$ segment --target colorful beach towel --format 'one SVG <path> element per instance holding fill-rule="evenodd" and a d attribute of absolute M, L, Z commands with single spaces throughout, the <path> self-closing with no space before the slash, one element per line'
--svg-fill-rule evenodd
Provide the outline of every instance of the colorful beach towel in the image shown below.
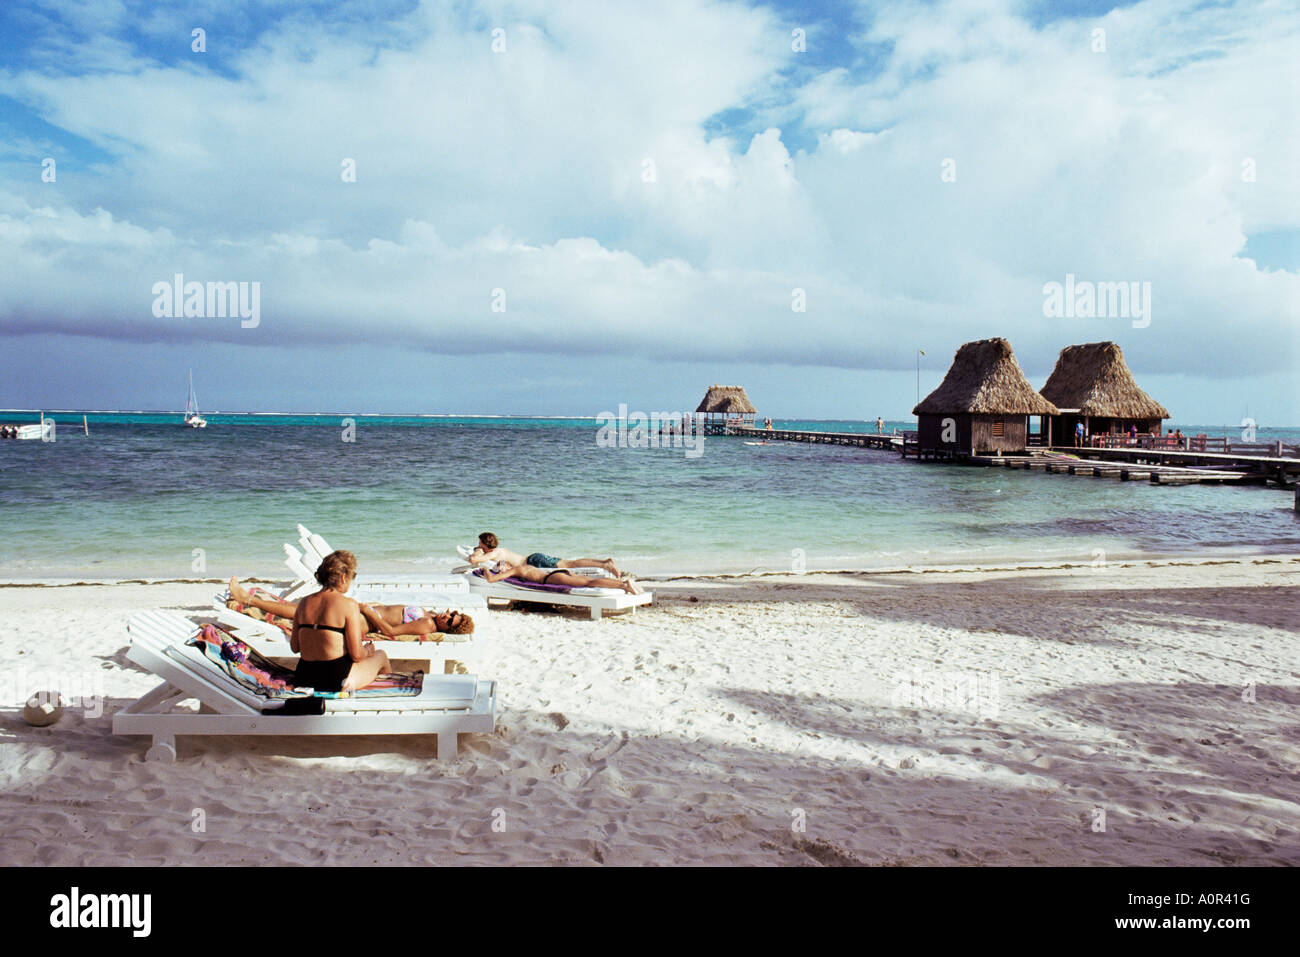
<path fill-rule="evenodd" d="M 199 650 L 242 687 L 256 695 L 269 699 L 284 699 L 314 697 L 329 698 L 414 697 L 422 691 L 423 673 L 406 674 L 400 673 L 382 675 L 366 687 L 354 692 L 323 692 L 295 684 L 295 671 L 271 661 L 229 632 L 211 624 L 204 624 L 187 643 Z"/>
<path fill-rule="evenodd" d="M 187 643 L 201 651 L 207 659 L 215 663 L 243 688 L 264 698 L 312 697 L 312 689 L 299 689 L 293 684 L 294 672 L 266 658 L 230 633 L 211 624 L 204 624 Z"/>

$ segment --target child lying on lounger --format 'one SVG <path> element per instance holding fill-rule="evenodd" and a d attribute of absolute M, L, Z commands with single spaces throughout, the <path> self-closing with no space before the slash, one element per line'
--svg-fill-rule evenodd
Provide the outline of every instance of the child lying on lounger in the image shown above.
<path fill-rule="evenodd" d="M 485 581 L 496 582 L 512 577 L 535 583 L 559 585 L 569 587 L 586 587 L 620 589 L 632 594 L 643 594 L 644 590 L 629 575 L 621 578 L 594 577 L 578 575 L 564 570 L 539 568 L 528 564 L 502 564 L 497 565 L 498 571 L 483 570 Z"/>
<path fill-rule="evenodd" d="M 371 605 L 359 602 L 361 611 L 371 630 L 390 638 L 402 636 L 420 636 L 434 633 L 471 634 L 474 630 L 474 623 L 471 617 L 459 611 L 436 612 L 413 606 L 389 605 Z M 231 599 L 239 603 L 285 619 L 293 619 L 298 603 L 272 599 L 251 593 L 240 586 L 236 577 L 232 576 L 229 585 Z"/>

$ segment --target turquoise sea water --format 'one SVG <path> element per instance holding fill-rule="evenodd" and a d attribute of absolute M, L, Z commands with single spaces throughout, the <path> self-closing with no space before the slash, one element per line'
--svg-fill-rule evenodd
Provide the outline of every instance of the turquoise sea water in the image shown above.
<path fill-rule="evenodd" d="M 293 541 L 298 521 L 358 554 L 363 572 L 442 571 L 455 563 L 454 547 L 489 529 L 518 552 L 542 551 L 565 557 L 615 557 L 642 575 L 1019 562 L 1092 562 L 1100 548 L 1112 559 L 1128 555 L 1300 550 L 1300 528 L 1289 493 L 1258 487 L 1154 487 L 1144 483 L 905 463 L 893 452 L 788 443 L 754 446 L 729 437 L 709 437 L 699 458 L 677 449 L 600 448 L 591 419 L 355 416 L 355 441 L 345 441 L 344 414 L 323 416 L 211 414 L 205 431 L 183 428 L 178 413 L 89 413 L 90 436 L 81 434 L 81 413 L 52 413 L 59 425 L 55 443 L 0 441 L 0 579 L 128 578 L 211 578 L 234 574 L 279 577 L 283 541 Z M 774 422 L 830 431 L 875 431 L 875 422 Z M 1260 429 L 1259 441 L 1298 441 L 1300 429 Z M 0 412 L 0 422 L 32 421 L 36 416 Z M 1223 430 L 1181 425 L 1187 433 Z"/>

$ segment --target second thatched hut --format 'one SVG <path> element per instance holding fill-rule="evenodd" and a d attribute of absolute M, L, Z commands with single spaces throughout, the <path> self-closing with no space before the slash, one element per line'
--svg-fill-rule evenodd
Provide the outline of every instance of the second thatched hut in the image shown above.
<path fill-rule="evenodd" d="M 1030 415 L 1053 416 L 1059 409 L 1035 390 L 1021 371 L 1008 341 L 1000 337 L 965 343 L 956 352 L 952 365 L 940 386 L 917 405 L 912 412 L 918 416 L 918 448 L 922 454 L 968 455 L 1024 451 L 1028 445 Z"/>
<path fill-rule="evenodd" d="M 1104 433 L 1123 434 L 1134 428 L 1141 434 L 1161 432 L 1163 420 L 1170 417 L 1170 412 L 1140 388 L 1128 368 L 1121 349 L 1116 343 L 1107 341 L 1066 347 L 1061 352 L 1054 370 L 1041 391 L 1042 395 L 1058 407 L 1059 413 L 1051 417 L 1048 424 L 1050 444 L 1067 445 L 1073 442 L 1077 424 L 1082 423 L 1088 437 Z"/>

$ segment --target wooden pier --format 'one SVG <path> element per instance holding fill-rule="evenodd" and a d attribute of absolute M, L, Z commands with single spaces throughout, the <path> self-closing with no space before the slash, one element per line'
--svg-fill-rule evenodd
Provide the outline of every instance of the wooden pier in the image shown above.
<path fill-rule="evenodd" d="M 1276 450 L 1267 446 L 1235 451 L 1195 451 L 1172 448 L 1095 448 L 1035 447 L 1016 455 L 970 455 L 949 453 L 942 450 L 919 450 L 916 431 L 894 434 L 829 432 L 733 426 L 711 434 L 743 437 L 750 441 L 786 441 L 849 446 L 896 452 L 904 456 L 970 465 L 1133 482 L 1144 482 L 1165 486 L 1200 484 L 1265 484 L 1272 482 L 1289 489 L 1300 476 L 1300 449 L 1283 445 L 1280 456 L 1259 453 Z"/>
<path fill-rule="evenodd" d="M 724 434 L 741 436 L 750 440 L 789 441 L 862 447 L 902 452 L 903 436 L 899 435 L 871 433 L 844 433 L 803 430 L 767 429 L 752 427 L 732 427 Z"/>
<path fill-rule="evenodd" d="M 1263 483 L 1267 480 L 1265 475 L 1243 470 L 1213 469 L 1153 464 L 1136 465 L 1114 462 L 1096 462 L 1080 458 L 1072 453 L 1083 450 L 1071 450 L 1070 454 L 1054 451 L 1043 451 L 1017 456 L 970 456 L 967 460 L 971 465 L 1040 471 L 1044 473 L 1115 479 L 1122 481 L 1141 481 L 1162 485 Z"/>
<path fill-rule="evenodd" d="M 1244 473 L 1258 481 L 1272 480 L 1283 486 L 1291 486 L 1300 476 L 1300 448 L 1278 442 L 1270 446 L 1256 445 L 1234 450 L 1229 446 L 1227 451 L 1204 451 L 1164 447 L 1156 448 L 1134 446 L 1088 447 L 1075 448 L 1056 446 L 1043 450 L 1048 453 L 1065 454 L 1109 464 L 1119 468 L 1180 468 L 1184 470 L 1222 470 L 1228 473 Z"/>

